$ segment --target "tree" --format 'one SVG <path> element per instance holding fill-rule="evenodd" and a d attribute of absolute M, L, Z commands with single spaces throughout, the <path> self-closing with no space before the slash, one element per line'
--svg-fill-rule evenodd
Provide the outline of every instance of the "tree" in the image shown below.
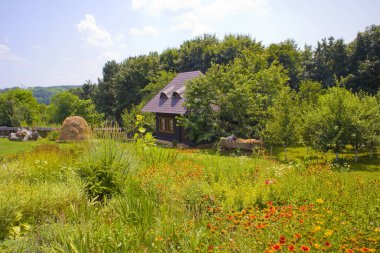
<path fill-rule="evenodd" d="M 271 63 L 277 61 L 282 65 L 287 72 L 289 76 L 289 84 L 291 88 L 298 90 L 302 70 L 301 61 L 301 54 L 294 40 L 287 40 L 278 44 L 272 44 L 266 49 L 269 55 L 268 60 Z"/>
<path fill-rule="evenodd" d="M 94 95 L 94 103 L 95 101 L 97 111 L 104 114 L 107 119 L 113 120 L 115 119 L 116 99 L 116 78 L 120 70 L 120 65 L 114 61 L 110 61 L 105 64 L 103 71 L 103 80 L 98 80 L 98 84 L 97 89 Z"/>
<path fill-rule="evenodd" d="M 33 96 L 31 91 L 20 89 L 12 89 L 0 94 L 0 125 L 11 126 L 16 126 L 27 125 L 31 126 L 42 122 L 40 116 L 44 115 L 43 108 L 37 101 Z"/>
<path fill-rule="evenodd" d="M 136 105 L 140 103 L 142 99 L 142 90 L 145 86 L 149 84 L 150 78 L 158 72 L 159 68 L 159 58 L 157 53 L 151 53 L 147 56 L 132 57 L 128 59 L 122 63 L 119 71 L 115 80 L 115 93 L 116 105 L 114 113 L 117 121 L 121 123 L 121 115 L 124 109 L 131 109 L 133 105 Z"/>
<path fill-rule="evenodd" d="M 268 63 L 266 54 L 263 53 L 259 54 L 245 49 L 240 57 L 236 58 L 233 63 L 227 66 L 217 65 L 212 66 L 203 78 L 199 78 L 192 81 L 187 85 L 186 98 L 186 106 L 190 112 L 185 117 L 184 124 L 189 127 L 191 137 L 197 140 L 215 139 L 222 135 L 233 134 L 243 137 L 253 137 L 258 135 L 267 116 L 267 109 L 271 104 L 274 97 L 280 88 L 284 85 L 288 78 L 283 72 L 282 66 Z"/>
<path fill-rule="evenodd" d="M 318 102 L 314 109 L 308 112 L 304 117 L 303 138 L 306 143 L 315 149 L 324 152 L 331 150 L 336 154 L 336 159 L 339 160 L 339 153 L 349 144 L 350 136 L 350 129 L 352 110 L 354 107 L 354 95 L 349 91 L 344 88 L 338 87 L 333 87 L 328 90 L 326 94 L 319 97 Z"/>
<path fill-rule="evenodd" d="M 350 59 L 349 70 L 351 74 L 349 79 L 347 81 L 347 87 L 351 88 L 356 91 L 362 90 L 371 94 L 375 94 L 379 90 L 380 86 L 380 26 L 372 25 L 363 32 L 358 33 L 356 39 L 349 45 L 350 49 Z"/>
<path fill-rule="evenodd" d="M 52 101 L 48 108 L 50 115 L 50 122 L 60 124 L 64 121 L 65 118 L 70 116 L 74 116 L 74 115 L 83 117 L 89 124 L 94 125 L 98 123 L 103 119 L 104 115 L 99 113 L 95 109 L 95 105 L 93 101 L 89 99 L 90 100 L 82 100 L 77 96 L 69 92 L 62 92 L 53 96 Z"/>
<path fill-rule="evenodd" d="M 353 106 L 351 112 L 351 122 L 349 130 L 350 137 L 349 141 L 355 151 L 355 161 L 359 160 L 358 159 L 358 152 L 360 147 L 364 146 L 372 153 L 380 143 L 380 105 L 375 97 L 369 96 L 362 94 L 355 96 L 353 100 Z"/>
<path fill-rule="evenodd" d="M 299 122 L 300 124 L 297 98 L 297 94 L 290 87 L 286 86 L 286 87 L 282 89 L 276 97 L 272 106 L 268 108 L 269 114 L 269 118 L 266 124 L 265 131 L 266 141 L 272 144 L 278 144 L 284 147 L 285 156 L 285 160 L 287 160 L 287 147 L 296 144 L 299 140 Z"/>
<path fill-rule="evenodd" d="M 189 40 L 182 43 L 179 50 L 179 72 L 194 71 L 198 70 L 204 73 L 211 67 L 211 63 L 215 61 L 216 52 L 219 41 L 214 35 L 204 34 L 203 36 L 199 36 L 192 40 Z"/>

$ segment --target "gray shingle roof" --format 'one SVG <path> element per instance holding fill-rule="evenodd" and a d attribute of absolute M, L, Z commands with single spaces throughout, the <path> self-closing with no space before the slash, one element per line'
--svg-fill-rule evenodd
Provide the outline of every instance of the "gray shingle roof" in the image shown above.
<path fill-rule="evenodd" d="M 186 109 L 183 105 L 185 101 L 183 94 L 185 93 L 185 82 L 203 74 L 199 71 L 193 71 L 191 72 L 186 72 L 180 73 L 167 85 L 150 101 L 142 108 L 143 112 L 168 113 L 169 114 L 186 114 Z"/>

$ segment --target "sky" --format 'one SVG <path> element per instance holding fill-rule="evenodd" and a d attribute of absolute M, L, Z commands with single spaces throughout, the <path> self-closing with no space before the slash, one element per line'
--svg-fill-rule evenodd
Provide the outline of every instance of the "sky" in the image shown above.
<path fill-rule="evenodd" d="M 77 1 L 71 0 L 60 1 L 41 0 L 0 0 L 0 88 L 65 85 L 81 85 L 87 80 L 95 82 L 102 77 L 102 68 L 107 61 L 112 60 L 120 62 L 129 57 L 148 53 L 152 51 L 161 52 L 167 48 L 178 47 L 184 41 L 205 33 L 215 34 L 220 40 L 227 34 L 247 34 L 266 45 L 290 39 L 295 40 L 301 49 L 306 44 L 315 46 L 319 40 L 332 36 L 350 42 L 355 38 L 358 32 L 364 31 L 367 26 L 380 24 L 380 1 L 376 0 L 257 0 L 86 0 Z"/>

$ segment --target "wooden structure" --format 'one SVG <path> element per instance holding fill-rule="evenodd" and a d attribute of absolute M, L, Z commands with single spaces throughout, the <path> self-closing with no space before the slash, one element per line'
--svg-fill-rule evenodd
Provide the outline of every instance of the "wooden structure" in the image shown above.
<path fill-rule="evenodd" d="M 156 126 L 154 136 L 158 139 L 174 142 L 183 143 L 189 145 L 194 145 L 191 141 L 186 138 L 187 134 L 187 130 L 178 124 L 178 116 L 186 114 L 187 110 L 184 106 L 185 98 L 184 96 L 186 87 L 184 83 L 203 74 L 199 71 L 193 71 L 191 72 L 186 72 L 180 73 L 168 84 L 150 101 L 142 108 L 142 112 L 151 112 L 156 113 Z"/>

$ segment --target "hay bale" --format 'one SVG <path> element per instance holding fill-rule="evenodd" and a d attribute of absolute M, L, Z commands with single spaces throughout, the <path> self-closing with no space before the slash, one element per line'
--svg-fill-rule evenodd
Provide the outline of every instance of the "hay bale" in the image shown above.
<path fill-rule="evenodd" d="M 77 116 L 73 116 L 71 117 L 67 117 L 64 121 L 60 130 L 60 134 L 58 140 L 63 141 L 79 141 L 84 140 L 89 138 L 90 134 L 90 130 L 89 126 L 85 120 L 81 117 Z"/>
<path fill-rule="evenodd" d="M 241 139 L 231 140 L 222 137 L 219 142 L 219 146 L 221 149 L 225 149 L 227 150 L 232 149 L 251 150 L 252 150 L 254 146 L 260 146 L 262 145 L 262 141 L 254 139 Z"/>

